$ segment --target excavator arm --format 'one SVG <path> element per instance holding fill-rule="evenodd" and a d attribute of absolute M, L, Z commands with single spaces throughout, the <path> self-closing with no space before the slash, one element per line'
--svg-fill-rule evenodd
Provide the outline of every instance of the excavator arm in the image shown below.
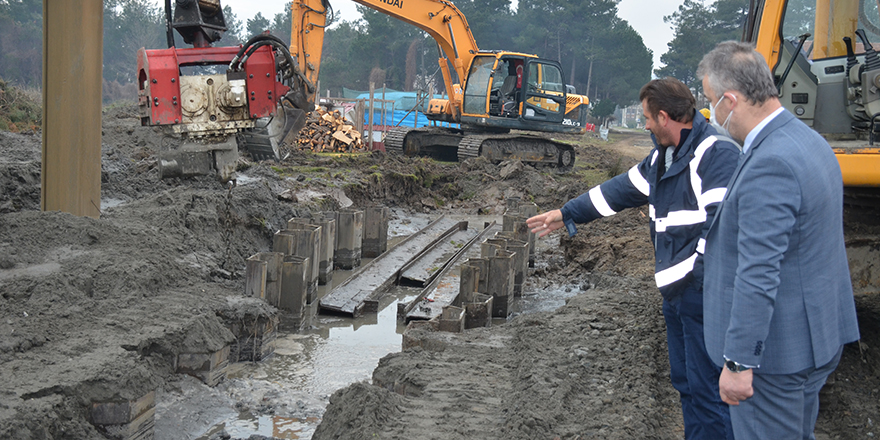
<path fill-rule="evenodd" d="M 457 103 L 461 102 L 460 95 L 472 60 L 479 50 L 465 17 L 451 2 L 444 0 L 351 0 L 357 3 L 378 11 L 415 26 L 426 32 L 437 42 L 440 54 L 438 61 L 443 75 L 445 87 L 453 105 L 450 110 L 456 118 L 462 112 Z M 321 51 L 329 6 L 327 0 L 297 0 L 292 3 L 292 30 L 290 51 L 304 74 L 312 83 L 316 83 L 320 69 Z M 450 63 L 460 83 L 455 83 L 449 68 Z M 309 99 L 314 103 L 315 96 L 313 92 Z"/>

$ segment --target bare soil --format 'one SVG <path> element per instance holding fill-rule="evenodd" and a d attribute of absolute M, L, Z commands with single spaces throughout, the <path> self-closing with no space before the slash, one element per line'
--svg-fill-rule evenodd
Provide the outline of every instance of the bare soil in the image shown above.
<path fill-rule="evenodd" d="M 635 163 L 650 150 L 650 140 L 644 133 L 612 133 L 611 143 L 581 136 L 565 139 L 576 146 L 578 164 L 567 176 L 516 164 L 494 165 L 478 159 L 460 163 L 440 163 L 429 159 L 390 157 L 380 153 L 335 157 L 289 152 L 282 164 L 241 162 L 239 186 L 231 191 L 211 177 L 159 181 L 155 154 L 164 147 L 159 131 L 140 126 L 133 105 L 105 111 L 102 152 L 102 214 L 99 220 L 40 210 L 40 135 L 0 132 L 0 425 L 0 439 L 100 439 L 108 437 L 88 420 L 92 403 L 136 399 L 151 391 L 181 386 L 173 365 L 178 353 L 213 352 L 233 340 L 229 323 L 245 314 L 275 313 L 259 300 L 242 297 L 244 258 L 270 248 L 272 235 L 289 218 L 317 210 L 382 203 L 400 212 L 503 213 L 506 198 L 519 197 L 549 210 Z M 652 283 L 652 253 L 645 210 L 634 209 L 584 227 L 574 239 L 552 236 L 541 242 L 537 264 L 527 282 L 526 292 L 569 285 L 580 292 L 557 311 L 518 315 L 504 324 L 454 335 L 416 328 L 406 333 L 419 347 L 383 357 L 370 383 L 357 383 L 334 392 L 314 439 L 510 438 L 521 439 L 682 439 L 683 431 L 677 394 L 670 385 L 659 293 Z M 874 425 L 880 417 L 880 296 L 870 283 L 856 296 L 863 340 L 846 348 L 842 362 L 823 394 L 817 438 L 860 439 L 877 435 Z M 857 243 L 866 257 L 852 263 L 855 271 L 873 280 L 880 232 L 870 215 L 859 219 Z M 241 395 L 239 409 L 258 415 L 271 414 L 272 408 Z"/>

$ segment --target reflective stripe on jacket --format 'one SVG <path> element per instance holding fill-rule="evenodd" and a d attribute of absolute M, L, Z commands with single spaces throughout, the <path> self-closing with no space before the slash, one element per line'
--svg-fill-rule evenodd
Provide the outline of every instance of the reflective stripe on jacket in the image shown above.
<path fill-rule="evenodd" d="M 740 150 L 730 139 L 717 136 L 715 130 L 701 117 L 694 117 L 692 130 L 664 173 L 657 172 L 661 165 L 660 155 L 665 153 L 665 148 L 658 146 L 653 135 L 655 147 L 647 157 L 627 172 L 617 176 L 591 189 L 586 193 L 567 202 L 562 209 L 563 219 L 570 236 L 578 232 L 575 224 L 587 223 L 598 218 L 610 216 L 624 209 L 648 204 L 651 223 L 651 236 L 655 251 L 655 281 L 664 297 L 671 298 L 691 282 L 702 284 L 702 257 L 705 247 L 705 236 L 715 210 L 726 194 L 726 186 L 737 164 Z"/>

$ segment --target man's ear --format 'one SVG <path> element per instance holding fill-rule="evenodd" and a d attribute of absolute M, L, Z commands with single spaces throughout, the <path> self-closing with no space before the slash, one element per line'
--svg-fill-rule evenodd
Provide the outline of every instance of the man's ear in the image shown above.
<path fill-rule="evenodd" d="M 658 124 L 665 127 L 670 120 L 668 113 L 663 110 L 660 110 L 657 115 L 656 118 Z"/>

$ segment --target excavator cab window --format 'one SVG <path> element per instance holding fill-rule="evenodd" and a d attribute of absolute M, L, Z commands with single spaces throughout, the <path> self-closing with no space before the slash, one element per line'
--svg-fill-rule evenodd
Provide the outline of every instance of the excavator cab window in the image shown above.
<path fill-rule="evenodd" d="M 525 83 L 526 87 L 522 116 L 525 119 L 550 122 L 559 122 L 563 121 L 566 105 L 566 92 L 561 67 L 557 62 L 543 59 L 528 59 L 527 63 Z"/>
<path fill-rule="evenodd" d="M 494 69 L 496 58 L 493 56 L 481 56 L 474 58 L 469 71 L 463 98 L 463 113 L 474 115 L 486 115 L 488 111 L 488 102 L 490 82 L 493 77 Z"/>
<path fill-rule="evenodd" d="M 801 50 L 801 55 L 810 60 L 818 60 L 846 56 L 847 52 L 843 37 L 849 37 L 852 41 L 854 52 L 857 55 L 865 53 L 865 46 L 855 34 L 856 29 L 863 29 L 875 50 L 880 50 L 880 13 L 877 0 L 861 0 L 828 2 L 821 0 L 789 0 L 786 5 L 781 28 L 782 38 L 797 48 L 799 36 L 810 33 Z"/>

